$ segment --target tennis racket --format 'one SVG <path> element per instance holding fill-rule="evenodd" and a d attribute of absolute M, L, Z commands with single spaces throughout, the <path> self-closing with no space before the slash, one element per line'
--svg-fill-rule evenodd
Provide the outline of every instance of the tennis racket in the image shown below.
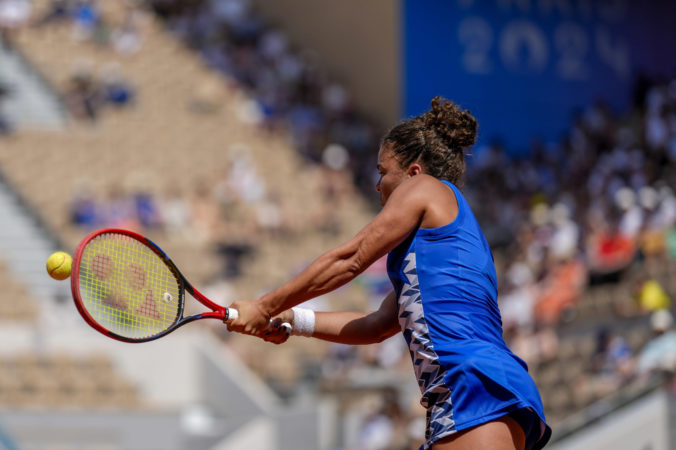
<path fill-rule="evenodd" d="M 106 336 L 125 342 L 138 343 L 157 339 L 190 322 L 201 319 L 217 319 L 224 322 L 238 318 L 237 310 L 221 306 L 208 299 L 189 283 L 170 259 L 158 246 L 145 237 L 130 231 L 119 229 L 103 229 L 94 232 L 85 237 L 77 248 L 73 261 L 71 277 L 72 294 L 78 311 L 89 325 Z M 185 291 L 212 310 L 184 317 Z"/>

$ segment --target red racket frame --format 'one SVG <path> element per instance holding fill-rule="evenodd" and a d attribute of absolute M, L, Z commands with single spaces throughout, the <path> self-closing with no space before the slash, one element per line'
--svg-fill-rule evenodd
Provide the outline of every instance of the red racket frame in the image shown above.
<path fill-rule="evenodd" d="M 83 239 L 78 246 L 73 259 L 71 277 L 71 285 L 72 295 L 77 309 L 82 317 L 90 326 L 106 336 L 123 342 L 136 343 L 148 342 L 162 337 L 188 323 L 196 320 L 209 318 L 222 320 L 224 322 L 236 314 L 236 311 L 214 303 L 192 286 L 162 249 L 146 237 L 132 231 L 113 228 L 108 228 L 92 232 Z M 112 233 L 125 235 L 145 245 L 161 258 L 176 276 L 179 283 L 179 308 L 176 321 L 166 330 L 150 337 L 137 339 L 121 336 L 109 330 L 100 324 L 92 317 L 84 306 L 80 291 L 79 280 L 81 257 L 88 243 L 98 236 L 108 233 Z M 183 317 L 185 298 L 185 291 L 189 292 L 195 299 L 212 310 L 186 317 Z"/>

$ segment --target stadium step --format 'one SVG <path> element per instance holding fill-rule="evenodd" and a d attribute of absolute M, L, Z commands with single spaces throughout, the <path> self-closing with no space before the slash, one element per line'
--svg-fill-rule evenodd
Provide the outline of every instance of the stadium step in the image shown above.
<path fill-rule="evenodd" d="M 32 68 L 17 51 L 12 51 L 0 45 L 0 85 L 10 91 L 0 106 L 1 112 L 9 120 L 12 127 L 23 129 L 29 128 L 52 129 L 58 129 L 64 126 L 66 121 L 66 114 L 61 103 L 37 71 Z"/>
<path fill-rule="evenodd" d="M 45 262 L 48 256 L 57 249 L 57 243 L 50 239 L 48 235 L 34 219 L 32 215 L 23 205 L 4 182 L 0 181 L 0 256 L 10 274 L 26 286 L 28 291 L 37 299 L 51 298 L 56 300 L 68 297 L 68 283 L 60 283 L 48 277 L 45 271 Z"/>

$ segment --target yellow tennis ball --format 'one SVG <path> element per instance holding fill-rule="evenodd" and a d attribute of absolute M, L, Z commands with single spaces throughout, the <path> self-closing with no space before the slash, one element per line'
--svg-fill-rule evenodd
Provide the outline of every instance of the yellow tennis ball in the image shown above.
<path fill-rule="evenodd" d="M 49 275 L 56 280 L 65 280 L 71 275 L 72 257 L 64 252 L 60 251 L 51 254 L 46 263 L 46 268 Z"/>

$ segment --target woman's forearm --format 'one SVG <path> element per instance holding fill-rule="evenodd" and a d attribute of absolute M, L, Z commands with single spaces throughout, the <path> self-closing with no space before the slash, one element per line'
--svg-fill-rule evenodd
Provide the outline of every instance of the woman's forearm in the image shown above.
<path fill-rule="evenodd" d="M 398 308 L 395 293 L 392 292 L 384 298 L 378 310 L 369 313 L 357 312 L 320 312 L 314 313 L 314 322 L 311 327 L 312 331 L 311 337 L 327 341 L 353 345 L 370 344 L 380 342 L 390 337 L 400 331 L 400 327 L 397 314 Z M 291 317 L 296 318 L 295 311 L 292 316 L 285 319 L 290 322 Z"/>
<path fill-rule="evenodd" d="M 314 332 L 311 337 L 323 340 L 333 342 L 352 345 L 363 345 L 377 343 L 383 341 L 399 331 L 398 325 L 393 327 L 391 321 L 385 321 L 375 312 L 369 314 L 354 312 L 319 312 L 315 314 L 316 319 Z"/>

